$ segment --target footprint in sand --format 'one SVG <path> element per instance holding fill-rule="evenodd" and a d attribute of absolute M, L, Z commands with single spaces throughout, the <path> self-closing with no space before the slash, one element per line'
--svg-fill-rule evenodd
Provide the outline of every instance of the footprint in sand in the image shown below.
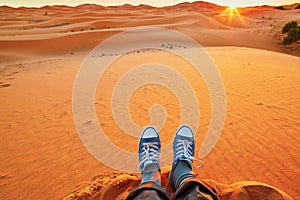
<path fill-rule="evenodd" d="M 11 85 L 7 83 L 0 83 L 0 88 L 4 88 L 12 86 Z"/>

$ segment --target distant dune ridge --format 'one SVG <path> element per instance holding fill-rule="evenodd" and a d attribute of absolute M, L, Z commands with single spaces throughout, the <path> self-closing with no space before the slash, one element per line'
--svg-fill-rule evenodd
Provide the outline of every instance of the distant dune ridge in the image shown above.
<path fill-rule="evenodd" d="M 282 44 L 283 37 L 281 33 L 281 29 L 284 24 L 292 20 L 300 20 L 299 9 L 282 10 L 274 9 L 276 7 L 266 6 L 238 9 L 242 17 L 238 17 L 235 13 L 230 20 L 229 12 L 222 13 L 226 7 L 216 5 L 204 2 L 194 2 L 192 3 L 183 3 L 173 6 L 158 8 L 145 5 L 134 6 L 126 4 L 122 6 L 112 6 L 106 7 L 94 4 L 85 4 L 74 7 L 62 6 L 45 6 L 41 8 L 12 8 L 5 6 L 0 7 L 0 9 L 3 13 L 1 23 L 0 44 L 6 52 L 15 51 L 38 54 L 42 53 L 67 51 L 69 49 L 77 50 L 86 49 L 90 49 L 106 38 L 118 32 L 137 26 L 148 26 L 155 25 L 180 31 L 194 38 L 203 46 L 242 46 L 269 50 L 283 52 L 299 56 L 299 43 L 284 47 Z M 39 40 L 40 44 L 58 43 L 59 44 L 61 40 L 65 41 L 64 45 L 43 45 L 43 49 L 38 49 L 31 44 L 32 40 Z M 296 4 L 289 6 L 289 8 L 295 8 Z"/>
<path fill-rule="evenodd" d="M 105 199 L 124 199 L 130 190 L 140 183 L 140 175 L 114 171 L 91 156 L 81 142 L 74 124 L 72 109 L 72 94 L 74 82 L 80 65 L 91 50 L 102 41 L 117 33 L 141 26 L 154 26 L 172 29 L 192 37 L 203 46 L 215 63 L 223 79 L 227 98 L 227 115 L 220 139 L 209 155 L 204 158 L 205 167 L 197 172 L 199 177 L 216 190 L 222 200 L 261 199 L 300 199 L 299 187 L 300 183 L 299 125 L 300 101 L 300 41 L 284 46 L 282 42 L 284 36 L 281 32 L 283 25 L 292 20 L 300 22 L 300 9 L 296 9 L 297 4 L 279 7 L 264 6 L 238 9 L 240 16 L 236 13 L 231 16 L 229 12 L 224 12 L 226 7 L 204 2 L 193 2 L 160 8 L 144 5 L 102 6 L 94 4 L 85 4 L 74 7 L 64 6 L 46 6 L 39 8 L 13 8 L 6 6 L 0 7 L 0 157 L 0 199 Z M 103 88 L 98 87 L 95 97 L 95 106 L 98 118 L 109 139 L 122 148 L 132 152 L 137 152 L 137 138 L 130 137 L 120 131 L 114 121 L 110 108 L 111 98 L 107 89 L 114 86 L 130 66 L 155 61 L 173 67 L 189 80 L 200 103 L 201 117 L 196 139 L 196 152 L 199 151 L 210 121 L 211 109 L 209 94 L 205 83 L 201 77 L 195 77 L 195 72 L 189 64 L 165 52 L 148 49 L 144 51 L 132 52 L 123 56 L 114 62 L 99 81 Z M 161 131 L 161 137 L 164 145 L 172 141 L 173 133 L 180 123 L 180 106 L 172 93 L 161 86 L 143 86 L 133 94 L 130 104 L 130 113 L 134 121 L 142 127 L 149 123 L 148 106 L 158 103 L 163 104 L 168 114 L 166 126 Z M 163 186 L 169 187 L 167 177 L 170 169 L 164 167 L 162 177 Z M 162 44 L 162 49 L 167 50 L 176 44 Z M 161 74 L 162 78 L 173 78 L 167 74 Z"/>

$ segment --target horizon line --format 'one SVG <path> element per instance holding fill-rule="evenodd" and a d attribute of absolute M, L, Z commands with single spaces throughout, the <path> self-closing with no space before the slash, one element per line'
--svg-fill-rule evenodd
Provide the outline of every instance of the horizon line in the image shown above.
<path fill-rule="evenodd" d="M 200 2 L 218 6 L 223 7 L 228 7 L 230 6 L 222 5 L 218 4 L 199 0 L 201 1 L 197 1 L 189 2 L 188 1 L 170 5 L 158 6 L 151 5 L 142 3 L 140 4 L 133 4 L 127 3 L 115 5 L 103 5 L 96 3 L 84 3 L 76 5 L 60 4 L 49 4 L 41 6 L 14 6 L 2 4 L 0 4 L 0 7 L 4 7 L 4 6 L 12 8 L 41 8 L 49 6 L 50 7 L 55 6 L 59 6 L 76 7 L 84 5 L 95 5 L 105 7 L 116 7 L 121 6 L 130 5 L 134 7 L 142 6 L 147 6 L 155 8 L 164 8 L 168 7 L 177 6 L 181 4 L 190 4 Z M 237 6 L 237 8 L 242 8 L 261 7 L 267 6 L 271 7 L 286 6 L 290 6 L 296 4 L 300 4 L 300 3 L 295 2 L 297 3 L 285 4 L 275 5 L 267 4 L 257 5 L 253 5 Z"/>

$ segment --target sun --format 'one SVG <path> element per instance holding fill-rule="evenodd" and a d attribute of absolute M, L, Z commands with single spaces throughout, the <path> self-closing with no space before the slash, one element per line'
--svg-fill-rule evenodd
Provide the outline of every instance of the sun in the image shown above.
<path fill-rule="evenodd" d="M 223 12 L 222 14 L 229 14 L 229 17 L 232 18 L 234 14 L 235 15 L 240 16 L 240 14 L 237 7 L 232 6 L 228 6 Z"/>
<path fill-rule="evenodd" d="M 235 18 L 236 16 L 243 22 L 244 22 L 243 18 L 240 13 L 237 6 L 232 4 L 228 6 L 221 14 L 229 15 L 228 16 L 228 23 L 230 24 L 234 16 Z"/>
<path fill-rule="evenodd" d="M 231 15 L 238 14 L 236 15 L 240 16 L 240 14 L 238 10 L 238 7 L 234 6 L 228 6 L 223 12 L 223 13 L 227 13 L 228 14 L 229 12 L 230 16 L 231 17 L 233 16 Z"/>

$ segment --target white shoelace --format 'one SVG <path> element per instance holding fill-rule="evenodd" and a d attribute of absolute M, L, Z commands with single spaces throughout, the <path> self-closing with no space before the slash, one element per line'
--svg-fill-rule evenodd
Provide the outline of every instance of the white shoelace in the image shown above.
<path fill-rule="evenodd" d="M 197 159 L 192 156 L 192 142 L 191 142 L 187 140 L 182 140 L 178 139 L 176 149 L 177 147 L 176 158 L 174 159 L 178 159 L 183 157 L 191 160 L 194 161 L 193 163 L 196 168 L 202 168 L 204 166 L 204 162 L 201 160 Z M 197 161 L 199 164 L 198 166 L 196 163 Z"/>
<path fill-rule="evenodd" d="M 143 143 L 142 154 L 141 152 L 142 156 L 140 163 L 140 166 L 146 167 L 144 166 L 143 165 L 148 161 L 154 161 L 158 162 L 159 160 L 159 143 L 157 142 L 150 142 L 148 143 Z"/>

